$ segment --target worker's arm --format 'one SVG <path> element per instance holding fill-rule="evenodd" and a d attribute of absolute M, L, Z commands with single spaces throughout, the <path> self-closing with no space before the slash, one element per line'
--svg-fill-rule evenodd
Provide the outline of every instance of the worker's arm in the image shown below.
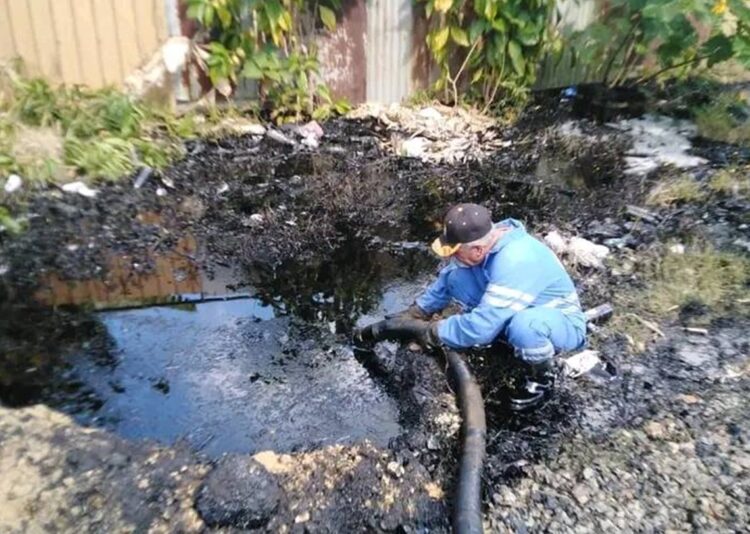
<path fill-rule="evenodd" d="M 532 304 L 541 288 L 537 287 L 538 281 L 534 275 L 534 265 L 525 265 L 526 262 L 519 262 L 514 265 L 506 264 L 491 273 L 491 279 L 479 304 L 470 312 L 452 316 L 439 322 L 437 332 L 441 342 L 453 348 L 467 348 L 472 346 L 490 344 L 501 334 L 514 314 L 528 307 Z"/>
<path fill-rule="evenodd" d="M 449 304 L 450 298 L 447 285 L 447 279 L 450 272 L 457 267 L 454 265 L 448 265 L 441 270 L 437 278 L 416 301 L 417 306 L 426 314 L 430 314 L 438 312 L 442 310 Z"/>

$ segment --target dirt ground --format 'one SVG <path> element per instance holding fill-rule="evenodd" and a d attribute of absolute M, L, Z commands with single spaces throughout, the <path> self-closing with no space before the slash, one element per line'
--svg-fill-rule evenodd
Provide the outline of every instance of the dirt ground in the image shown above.
<path fill-rule="evenodd" d="M 189 142 L 187 158 L 135 190 L 129 181 L 103 186 L 94 200 L 46 188 L 14 200 L 28 211 L 28 230 L 19 237 L 0 242 L 3 302 L 1 336 L 0 385 L 8 390 L 0 407 L 0 530 L 12 532 L 156 532 L 254 529 L 277 532 L 361 531 L 436 532 L 448 531 L 460 425 L 453 394 L 444 379 L 442 361 L 405 347 L 382 346 L 361 361 L 399 402 L 404 433 L 383 449 L 364 443 L 282 455 L 271 452 L 232 456 L 213 462 L 189 448 L 129 441 L 98 429 L 81 427 L 70 418 L 41 405 L 25 407 L 46 380 L 44 372 L 25 373 L 29 353 L 41 371 L 65 356 L 65 348 L 100 328 L 88 312 L 73 307 L 51 311 L 31 305 L 39 278 L 53 272 L 65 279 L 86 279 L 106 273 L 113 252 L 127 258 L 132 270 L 149 272 L 159 251 L 170 251 L 188 233 L 206 244 L 192 257 L 209 273 L 226 266 L 238 267 L 261 293 L 305 317 L 311 295 L 323 284 L 345 288 L 342 309 L 330 312 L 342 343 L 358 312 L 368 304 L 372 287 L 384 284 L 388 276 L 372 269 L 372 252 L 426 241 L 434 232 L 445 206 L 457 200 L 483 202 L 498 217 L 518 217 L 540 236 L 551 229 L 601 242 L 620 238 L 605 269 L 570 266 L 587 307 L 641 289 L 643 281 L 622 266 L 661 244 L 699 239 L 746 256 L 740 241 L 748 239 L 748 200 L 724 197 L 651 209 L 659 221 L 634 220 L 625 207 L 643 204 L 650 187 L 673 171 L 663 169 L 644 177 L 623 175 L 628 139 L 590 121 L 578 123 L 588 137 L 577 142 L 560 134 L 559 125 L 570 118 L 563 109 L 544 103 L 531 107 L 515 126 L 496 129 L 496 138 L 509 142 L 481 162 L 439 163 L 394 155 L 386 146 L 392 134 L 377 118 L 327 122 L 320 148 L 311 149 L 253 136 Z M 531 415 L 510 417 L 498 393 L 508 362 L 494 354 L 473 354 L 469 360 L 482 386 L 488 410 L 488 455 L 484 475 L 485 528 L 491 532 L 738 531 L 746 529 L 750 474 L 750 426 L 747 419 L 750 369 L 747 308 L 692 309 L 658 327 L 663 336 L 635 351 L 622 334 L 605 325 L 592 341 L 618 373 L 612 382 L 585 378 L 561 381 L 555 399 Z M 691 172 L 697 181 L 707 181 L 716 168 L 745 162 L 741 153 L 719 144 L 703 142 L 694 149 L 710 161 Z M 697 312 L 703 332 L 686 332 Z M 409 267 L 421 272 L 435 267 L 420 264 Z"/>

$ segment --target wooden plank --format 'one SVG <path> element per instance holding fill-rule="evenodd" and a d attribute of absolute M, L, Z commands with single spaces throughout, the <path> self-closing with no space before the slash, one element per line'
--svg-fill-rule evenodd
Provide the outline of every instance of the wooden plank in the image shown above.
<path fill-rule="evenodd" d="M 153 0 L 153 1 L 155 32 L 157 37 L 157 43 L 160 47 L 166 40 L 169 37 L 168 24 L 166 16 L 165 6 L 166 2 L 163 0 Z"/>
<path fill-rule="evenodd" d="M 80 61 L 79 53 L 76 38 L 76 31 L 73 18 L 72 6 L 70 2 L 65 0 L 50 0 L 51 11 L 57 48 L 60 60 L 61 80 L 67 84 L 83 83 L 83 71 Z"/>
<path fill-rule="evenodd" d="M 49 0 L 27 0 L 30 7 L 30 16 L 32 24 L 32 31 L 35 37 L 40 69 L 43 75 L 57 82 L 62 80 L 62 74 L 60 57 L 55 32 Z"/>
<path fill-rule="evenodd" d="M 109 0 L 93 0 L 93 11 L 96 23 L 94 29 L 98 44 L 99 54 L 102 65 L 102 75 L 106 84 L 111 85 L 118 85 L 123 81 L 124 77 L 120 56 L 119 43 L 117 37 L 117 28 L 113 10 Z"/>
<path fill-rule="evenodd" d="M 139 47 L 135 17 L 135 13 L 133 7 L 133 0 L 111 0 L 114 12 L 115 21 L 116 21 L 120 55 L 124 76 L 126 77 L 142 64 L 142 55 Z"/>
<path fill-rule="evenodd" d="M 31 21 L 29 6 L 27 0 L 11 0 L 8 5 L 8 15 L 12 25 L 12 34 L 17 54 L 23 59 L 28 73 L 32 75 L 38 75 L 40 72 L 40 65 L 39 56 L 36 49 L 36 44 Z"/>
<path fill-rule="evenodd" d="M 13 36 L 12 21 L 10 17 L 9 4 L 12 0 L 0 0 L 0 59 L 13 59 L 17 54 L 16 48 Z"/>
<path fill-rule="evenodd" d="M 144 63 L 150 59 L 157 49 L 158 43 L 158 37 L 154 20 L 154 15 L 153 0 L 131 0 L 134 4 L 136 27 L 136 34 L 139 41 L 139 45 L 141 52 L 141 61 Z"/>
<path fill-rule="evenodd" d="M 81 82 L 93 87 L 100 87 L 104 85 L 103 70 L 98 48 L 98 42 L 94 31 L 95 23 L 91 0 L 71 0 L 72 14 L 75 30 L 75 39 L 82 69 L 82 75 Z"/>

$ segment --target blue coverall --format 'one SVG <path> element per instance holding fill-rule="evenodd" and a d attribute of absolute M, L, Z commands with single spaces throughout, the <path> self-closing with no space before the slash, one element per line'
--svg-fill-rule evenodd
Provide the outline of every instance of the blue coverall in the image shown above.
<path fill-rule="evenodd" d="M 446 318 L 438 323 L 437 332 L 442 342 L 453 349 L 490 344 L 498 339 L 505 341 L 513 347 L 517 358 L 529 364 L 537 364 L 548 361 L 558 352 L 580 348 L 585 344 L 586 322 L 573 282 L 556 256 L 547 246 L 527 233 L 522 223 L 513 219 L 507 219 L 494 225 L 512 228 L 500 238 L 480 265 L 469 267 L 453 259 L 441 270 L 437 279 L 415 302 L 424 312 L 433 313 L 442 310 L 454 299 L 463 307 L 463 313 Z"/>

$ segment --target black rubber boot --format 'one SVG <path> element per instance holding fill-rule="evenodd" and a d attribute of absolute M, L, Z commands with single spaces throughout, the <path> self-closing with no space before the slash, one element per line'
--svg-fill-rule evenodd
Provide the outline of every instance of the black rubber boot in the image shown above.
<path fill-rule="evenodd" d="M 550 398 L 553 392 L 555 380 L 555 374 L 552 360 L 540 364 L 528 365 L 524 376 L 511 396 L 511 410 L 519 412 L 530 411 L 539 407 Z"/>

